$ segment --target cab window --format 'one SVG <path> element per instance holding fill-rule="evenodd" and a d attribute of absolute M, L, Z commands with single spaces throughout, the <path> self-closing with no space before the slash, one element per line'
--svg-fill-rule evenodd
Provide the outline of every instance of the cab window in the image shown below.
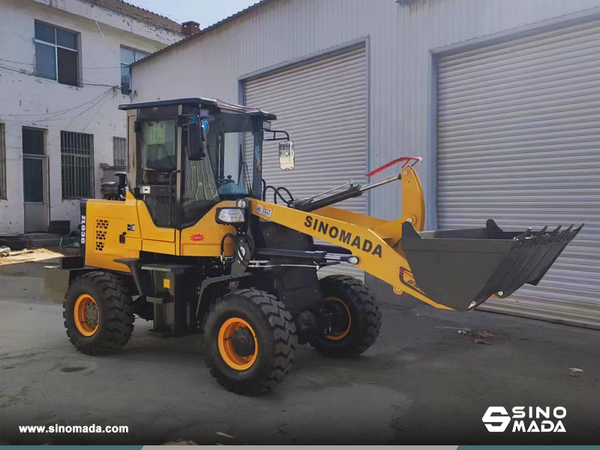
<path fill-rule="evenodd" d="M 144 184 L 167 184 L 169 181 L 169 174 L 177 169 L 176 148 L 176 132 L 175 121 L 171 119 L 169 120 L 147 121 L 141 123 L 141 158 L 142 180 Z"/>

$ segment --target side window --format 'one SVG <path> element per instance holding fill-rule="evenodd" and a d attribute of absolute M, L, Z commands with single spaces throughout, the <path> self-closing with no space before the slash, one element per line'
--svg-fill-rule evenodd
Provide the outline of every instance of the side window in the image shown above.
<path fill-rule="evenodd" d="M 62 84 L 77 86 L 79 81 L 79 63 L 78 34 L 36 21 L 35 24 L 35 51 L 36 55 L 35 74 L 39 77 L 55 80 Z"/>
<path fill-rule="evenodd" d="M 171 172 L 177 169 L 176 151 L 175 126 L 175 120 L 165 120 L 142 122 L 141 133 L 141 159 L 140 164 L 142 171 L 142 181 L 146 184 L 168 184 Z"/>
<path fill-rule="evenodd" d="M 132 49 L 125 47 L 121 47 L 121 90 L 122 94 L 127 95 L 131 94 L 131 71 L 130 64 L 148 55 L 148 53 L 137 50 Z"/>

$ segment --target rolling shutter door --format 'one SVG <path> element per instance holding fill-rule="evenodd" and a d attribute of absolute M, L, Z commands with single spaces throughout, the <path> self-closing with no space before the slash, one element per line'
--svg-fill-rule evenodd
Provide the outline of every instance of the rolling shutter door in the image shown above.
<path fill-rule="evenodd" d="M 495 219 L 501 228 L 517 230 L 585 223 L 583 230 L 569 246 L 537 287 L 525 286 L 506 299 L 491 299 L 481 308 L 596 327 L 600 326 L 600 41 L 600 22 L 596 21 L 572 27 L 542 33 L 487 47 L 440 57 L 438 79 L 438 227 L 443 228 L 481 227 L 489 217 Z"/>
<path fill-rule="evenodd" d="M 360 184 L 366 181 L 367 163 L 367 96 L 365 48 L 362 46 L 327 56 L 304 64 L 246 81 L 245 86 L 245 104 L 275 113 L 279 119 L 273 122 L 272 128 L 288 131 L 296 149 L 295 170 L 285 172 L 279 168 L 278 142 L 265 142 L 263 152 L 263 177 L 269 185 L 288 188 L 296 198 L 308 197 L 346 183 L 350 180 Z M 367 195 L 334 205 L 356 212 L 367 214 Z M 362 278 L 364 273 L 346 264 L 323 269 L 323 273 L 346 273 Z M 245 159 L 251 172 L 252 143 L 250 133 L 246 133 L 244 148 Z M 267 199 L 272 201 L 272 190 Z"/>

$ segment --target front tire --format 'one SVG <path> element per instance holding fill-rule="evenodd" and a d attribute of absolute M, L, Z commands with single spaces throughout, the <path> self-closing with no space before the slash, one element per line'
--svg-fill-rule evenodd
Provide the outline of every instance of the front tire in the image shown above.
<path fill-rule="evenodd" d="M 209 311 L 206 322 L 205 337 L 207 352 L 207 363 L 211 374 L 217 382 L 228 390 L 240 394 L 252 394 L 264 392 L 279 384 L 291 370 L 297 340 L 295 326 L 284 304 L 277 300 L 275 296 L 256 289 L 243 289 L 226 295 L 217 299 Z"/>
<path fill-rule="evenodd" d="M 132 335 L 134 318 L 133 313 L 132 299 L 128 292 L 127 285 L 123 279 L 109 272 L 95 271 L 83 275 L 77 278 L 71 283 L 63 304 L 63 315 L 67 336 L 78 351 L 90 355 L 104 355 L 114 353 L 126 345 Z"/>
<path fill-rule="evenodd" d="M 329 335 L 315 335 L 310 342 L 311 346 L 324 355 L 332 357 L 348 357 L 357 356 L 363 353 L 374 344 L 380 332 L 381 326 L 381 313 L 374 298 L 364 284 L 354 277 L 341 275 L 332 275 L 319 280 L 323 296 L 323 307 L 327 309 L 333 306 L 346 315 L 343 329 Z"/>

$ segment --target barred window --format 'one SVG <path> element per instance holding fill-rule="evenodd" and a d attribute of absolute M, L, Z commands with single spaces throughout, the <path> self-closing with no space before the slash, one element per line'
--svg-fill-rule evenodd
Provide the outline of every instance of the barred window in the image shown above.
<path fill-rule="evenodd" d="M 113 137 L 113 166 L 119 168 L 125 169 L 127 165 L 127 151 L 126 138 L 117 137 Z"/>
<path fill-rule="evenodd" d="M 4 124 L 0 124 L 0 199 L 7 199 L 6 186 L 6 162 L 5 139 L 5 135 Z"/>
<path fill-rule="evenodd" d="M 71 199 L 88 198 L 93 197 L 94 189 L 93 152 L 93 135 L 73 132 L 61 131 L 61 152 L 62 174 L 62 199 Z"/>

